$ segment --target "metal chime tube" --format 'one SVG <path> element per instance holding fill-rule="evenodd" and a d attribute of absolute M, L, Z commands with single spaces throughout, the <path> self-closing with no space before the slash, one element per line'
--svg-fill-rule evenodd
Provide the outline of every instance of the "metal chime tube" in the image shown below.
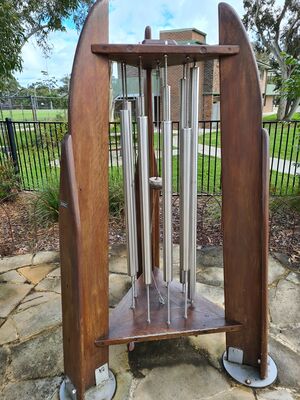
<path fill-rule="evenodd" d="M 182 190 L 183 186 L 184 172 L 182 159 L 184 151 L 183 128 L 187 126 L 186 103 L 187 92 L 186 79 L 186 63 L 183 66 L 183 77 L 180 81 L 180 114 L 179 137 L 180 161 L 180 194 L 181 192 L 180 199 L 180 206 L 179 204 L 180 212 L 180 281 L 183 286 L 183 293 L 184 291 L 184 287 L 185 279 L 184 281 L 183 260 L 183 212 L 182 207 L 183 205 L 182 196 L 184 196 Z"/>
<path fill-rule="evenodd" d="M 192 137 L 191 118 L 193 114 L 191 112 L 191 92 L 192 94 L 189 72 L 188 74 L 189 67 L 188 63 L 184 66 L 183 73 L 183 77 L 181 81 L 181 115 L 180 146 L 180 212 L 181 216 L 180 225 L 180 263 L 181 281 L 183 282 L 185 298 L 184 305 L 184 317 L 187 318 L 187 310 L 189 287 L 190 257 L 190 229 L 192 213 L 191 212 L 191 170 L 191 147 Z"/>
<path fill-rule="evenodd" d="M 190 226 L 190 161 L 192 128 L 183 128 L 181 132 L 182 136 L 183 151 L 180 153 L 183 172 L 183 177 L 181 181 L 180 194 L 181 209 L 182 215 L 182 220 L 183 224 L 180 228 L 181 241 L 182 247 L 180 248 L 182 265 L 182 269 L 184 274 L 185 290 L 185 298 L 184 317 L 187 318 L 187 307 L 188 285 L 189 259 L 190 235 L 189 236 Z"/>
<path fill-rule="evenodd" d="M 162 183 L 163 195 L 163 251 L 164 273 L 164 279 L 167 283 L 167 324 L 170 325 L 170 290 L 169 285 L 173 278 L 173 270 L 172 266 L 173 262 L 172 233 L 172 123 L 170 120 L 170 87 L 167 83 L 167 56 L 165 56 L 164 76 L 163 99 L 163 124 L 162 128 L 163 138 L 163 167 L 162 171 L 163 175 Z"/>
<path fill-rule="evenodd" d="M 122 77 L 123 99 L 123 108 L 120 112 L 121 128 L 121 137 L 122 157 L 123 175 L 125 206 L 125 213 L 127 236 L 127 247 L 128 255 L 127 260 L 128 270 L 128 274 L 131 278 L 132 282 L 132 308 L 135 308 L 135 296 L 136 292 L 135 288 L 136 276 L 138 265 L 137 242 L 136 217 L 135 192 L 133 152 L 132 127 L 131 102 L 125 101 L 125 95 L 127 98 L 126 72 L 126 68 L 124 64 L 122 64 Z"/>
<path fill-rule="evenodd" d="M 151 323 L 150 310 L 150 285 L 152 281 L 152 268 L 151 245 L 151 229 L 150 206 L 149 174 L 149 154 L 148 131 L 148 118 L 144 114 L 145 110 L 142 80 L 142 64 L 140 58 L 139 71 L 139 96 L 137 106 L 137 124 L 138 140 L 139 162 L 139 176 L 140 198 L 141 220 L 142 252 L 144 282 L 146 286 L 147 296 L 147 322 Z"/>
<path fill-rule="evenodd" d="M 191 74 L 190 85 L 191 89 L 190 98 L 190 122 L 192 131 L 191 144 L 190 164 L 191 170 L 190 176 L 191 184 L 190 188 L 191 192 L 190 199 L 190 246 L 189 267 L 190 265 L 189 284 L 189 298 L 192 304 L 194 299 L 196 287 L 196 259 L 197 237 L 197 183 L 198 149 L 198 138 L 199 92 L 199 67 L 194 66 L 191 70 Z"/>
<path fill-rule="evenodd" d="M 133 145 L 132 138 L 130 109 L 120 110 L 121 130 L 122 160 L 123 170 L 124 193 L 125 203 L 125 213 L 127 236 L 127 247 L 128 255 L 127 259 L 128 269 L 128 274 L 132 280 L 132 291 L 133 295 L 132 300 L 132 307 L 135 308 L 135 285 L 137 266 L 137 242 L 136 219 L 135 196 L 134 171 L 133 158 Z"/>
<path fill-rule="evenodd" d="M 151 233 L 150 229 L 151 225 L 150 214 L 150 204 L 149 181 L 149 163 L 148 140 L 148 118 L 145 116 L 141 116 L 137 118 L 138 137 L 139 159 L 139 175 L 141 210 L 142 245 L 143 267 L 144 281 L 146 285 L 147 293 L 147 320 L 150 324 L 150 310 L 149 287 L 152 281 L 152 272 L 151 249 Z"/>
<path fill-rule="evenodd" d="M 141 116 L 145 115 L 145 105 L 143 89 L 142 74 L 142 64 L 141 59 L 140 57 L 140 62 L 138 67 L 138 71 L 139 89 L 139 95 L 137 99 L 137 108 L 136 112 L 137 116 Z"/>

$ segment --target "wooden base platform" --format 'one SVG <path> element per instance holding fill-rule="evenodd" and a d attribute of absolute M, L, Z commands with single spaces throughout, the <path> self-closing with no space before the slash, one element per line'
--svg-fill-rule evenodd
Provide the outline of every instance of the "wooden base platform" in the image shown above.
<path fill-rule="evenodd" d="M 158 289 L 165 300 L 165 304 L 160 304 L 158 292 L 153 281 L 150 287 L 151 315 L 151 324 L 147 323 L 147 307 L 146 288 L 143 282 L 142 275 L 137 282 L 137 290 L 136 309 L 131 309 L 132 288 L 131 288 L 118 305 L 112 311 L 110 315 L 109 332 L 109 336 L 105 338 L 100 338 L 94 343 L 98 346 L 102 346 L 125 343 L 169 339 L 183 336 L 222 332 L 238 331 L 242 328 L 242 324 L 232 321 L 226 321 L 224 317 L 224 310 L 220 307 L 199 295 L 195 299 L 193 307 L 188 307 L 188 318 L 184 320 L 184 295 L 182 292 L 182 286 L 178 281 L 173 281 L 170 286 L 171 324 L 168 328 L 166 321 L 167 319 L 166 285 L 162 279 L 162 275 L 159 269 L 155 268 L 154 274 Z"/>

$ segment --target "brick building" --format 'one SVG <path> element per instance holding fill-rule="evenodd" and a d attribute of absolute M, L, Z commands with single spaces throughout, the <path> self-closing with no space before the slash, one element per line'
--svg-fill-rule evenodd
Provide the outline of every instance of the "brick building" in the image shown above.
<path fill-rule="evenodd" d="M 219 59 L 197 62 L 200 70 L 199 89 L 199 120 L 220 120 L 220 100 L 219 77 Z M 188 28 L 186 29 L 177 29 L 160 31 L 159 39 L 164 40 L 174 40 L 180 45 L 189 44 L 206 44 L 206 34 L 195 28 Z M 168 68 L 168 82 L 171 87 L 171 119 L 178 122 L 180 114 L 180 80 L 184 71 L 182 66 L 173 66 Z M 270 85 L 267 84 L 269 65 L 258 61 L 259 76 L 264 108 L 262 112 L 269 112 L 273 110 L 273 102 L 275 94 L 270 92 Z M 137 68 L 127 66 L 127 73 L 128 95 L 130 99 L 134 99 L 138 94 L 138 75 Z M 157 120 L 157 99 L 158 91 L 155 71 L 153 71 L 152 85 L 154 101 L 154 119 Z M 120 65 L 118 71 L 119 79 L 115 82 L 114 97 L 122 98 L 120 77 L 121 77 Z"/>
<path fill-rule="evenodd" d="M 218 65 L 214 64 L 214 60 L 206 60 L 208 61 L 198 62 L 200 79 L 199 80 L 199 91 L 200 95 L 199 100 L 199 120 L 208 120 L 212 119 L 213 113 L 213 108 L 214 96 L 219 94 L 215 91 L 219 84 Z M 206 44 L 206 34 L 195 28 L 191 28 L 187 29 L 183 29 L 165 30 L 160 32 L 160 39 L 164 40 L 171 39 L 175 40 L 177 43 L 182 45 L 187 44 Z M 171 88 L 172 113 L 171 117 L 174 121 L 179 119 L 180 112 L 179 81 L 182 76 L 182 66 L 171 66 L 168 75 Z"/>

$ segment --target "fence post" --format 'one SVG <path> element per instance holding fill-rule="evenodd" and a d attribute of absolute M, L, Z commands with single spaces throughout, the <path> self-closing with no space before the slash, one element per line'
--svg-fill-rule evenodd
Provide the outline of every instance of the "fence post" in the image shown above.
<path fill-rule="evenodd" d="M 14 167 L 16 174 L 19 172 L 18 157 L 17 151 L 15 138 L 13 124 L 11 119 L 9 118 L 5 118 L 7 129 L 9 142 L 10 150 L 11 155 Z"/>
<path fill-rule="evenodd" d="M 31 107 L 32 109 L 33 119 L 36 123 L 37 119 L 36 104 L 36 96 L 34 96 L 30 95 L 29 98 L 30 96 Z"/>

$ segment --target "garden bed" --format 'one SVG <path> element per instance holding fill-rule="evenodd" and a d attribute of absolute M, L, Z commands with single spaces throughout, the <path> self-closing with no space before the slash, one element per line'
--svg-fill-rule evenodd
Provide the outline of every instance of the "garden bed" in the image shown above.
<path fill-rule="evenodd" d="M 0 257 L 26 253 L 34 253 L 41 250 L 59 250 L 59 232 L 57 223 L 50 223 L 42 225 L 37 223 L 33 208 L 34 199 L 36 195 L 34 193 L 22 192 L 14 202 L 0 203 Z M 270 250 L 275 256 L 283 258 L 294 268 L 300 268 L 300 217 L 299 198 L 277 197 L 270 202 Z M 198 200 L 198 247 L 222 246 L 221 217 L 221 196 L 200 196 Z M 109 244 L 125 243 L 126 239 L 124 219 L 122 216 L 110 218 Z M 173 217 L 174 225 L 173 239 L 175 243 L 179 243 L 179 196 L 173 196 Z"/>

